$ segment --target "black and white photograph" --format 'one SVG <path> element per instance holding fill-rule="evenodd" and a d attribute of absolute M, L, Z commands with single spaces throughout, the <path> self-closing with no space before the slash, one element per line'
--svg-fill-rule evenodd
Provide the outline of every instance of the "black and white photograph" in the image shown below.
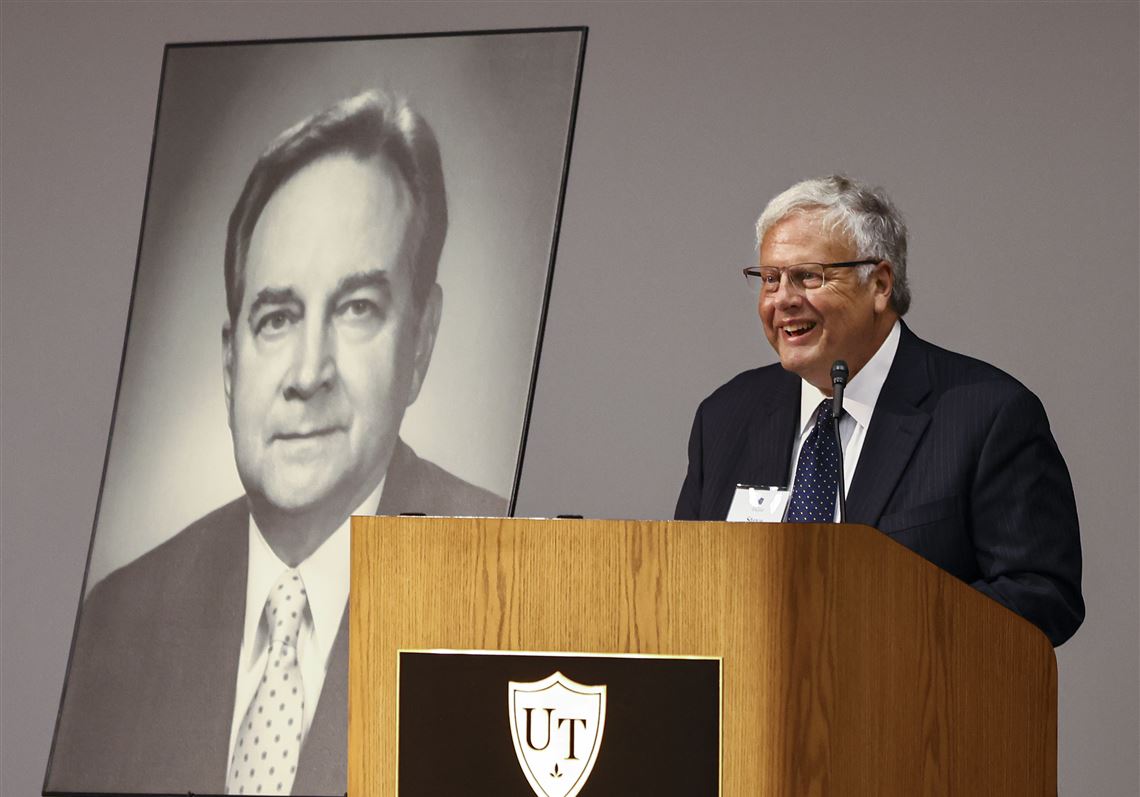
<path fill-rule="evenodd" d="M 508 516 L 513 510 L 554 260 L 585 39 L 582 27 L 448 35 L 167 45 L 136 270 L 114 413 L 79 613 L 45 788 L 46 793 L 344 794 L 346 788 L 348 523 L 351 515 L 402 514 Z"/>

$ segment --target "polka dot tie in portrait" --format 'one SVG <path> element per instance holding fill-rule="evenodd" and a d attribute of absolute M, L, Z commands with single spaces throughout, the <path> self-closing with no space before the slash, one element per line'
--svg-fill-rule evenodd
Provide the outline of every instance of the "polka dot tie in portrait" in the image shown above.
<path fill-rule="evenodd" d="M 231 794 L 287 794 L 291 791 L 301 746 L 304 699 L 297 649 L 298 637 L 306 614 L 307 598 L 303 582 L 296 570 L 286 570 L 272 587 L 264 610 L 271 637 L 265 671 L 241 724 L 231 763 L 227 772 L 226 793 Z"/>

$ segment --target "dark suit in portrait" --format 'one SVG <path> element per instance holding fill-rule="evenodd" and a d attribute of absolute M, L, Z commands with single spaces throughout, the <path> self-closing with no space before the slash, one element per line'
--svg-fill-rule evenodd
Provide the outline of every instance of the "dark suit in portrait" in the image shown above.
<path fill-rule="evenodd" d="M 1035 623 L 1058 645 L 1069 638 L 1085 617 L 1080 588 L 1081 556 L 1073 487 L 1039 399 L 1012 377 L 980 361 L 941 349 L 916 337 L 904 324 L 897 353 L 880 396 L 847 497 L 846 522 L 870 525 Z M 677 519 L 725 519 L 736 484 L 787 485 L 800 399 L 801 379 L 778 364 L 741 373 L 704 400 L 696 413 L 689 444 L 689 465 L 676 508 Z"/>
<path fill-rule="evenodd" d="M 84 606 L 59 725 L 49 788 L 53 791 L 176 793 L 180 792 L 223 793 L 246 594 L 249 513 L 243 497 L 203 517 L 159 547 L 113 573 L 93 588 Z M 348 615 L 345 611 L 334 643 L 323 690 L 301 752 L 293 794 L 342 794 L 346 788 Z M 444 515 L 500 515 L 506 510 L 505 499 L 461 480 L 418 456 L 401 441 L 394 453 L 377 514 L 422 513 Z"/>

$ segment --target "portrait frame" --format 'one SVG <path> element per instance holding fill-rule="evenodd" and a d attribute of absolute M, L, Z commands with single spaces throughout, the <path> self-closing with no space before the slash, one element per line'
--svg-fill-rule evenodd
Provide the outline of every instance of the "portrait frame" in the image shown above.
<path fill-rule="evenodd" d="M 130 569 L 137 571 L 244 494 L 234 460 L 218 333 L 225 322 L 226 289 L 222 267 L 227 217 L 250 170 L 267 144 L 299 121 L 369 88 L 404 99 L 428 122 L 438 142 L 450 221 L 437 268 L 444 304 L 423 387 L 396 427 L 408 450 L 456 483 L 502 500 L 502 512 L 470 512 L 513 516 L 520 482 L 558 245 L 588 31 L 581 26 L 309 38 L 170 43 L 164 51 L 139 239 L 114 405 L 71 648 L 44 785 L 44 794 L 219 793 L 215 748 L 186 754 L 189 772 L 203 771 L 202 780 L 139 781 L 128 771 L 120 783 L 83 779 L 81 756 L 108 748 L 67 744 L 70 735 L 115 736 L 114 718 L 84 724 L 83 690 L 72 681 L 115 674 L 113 661 L 103 654 L 91 666 L 100 672 L 81 677 L 91 644 L 123 645 L 118 625 L 136 623 L 135 616 L 88 605 L 93 589 Z M 159 708 L 162 700 L 144 688 L 135 696 L 140 713 Z M 204 624 L 234 621 L 232 607 Z M 125 594 L 115 583 L 103 593 Z M 145 651 L 127 649 L 126 655 L 147 657 Z"/>

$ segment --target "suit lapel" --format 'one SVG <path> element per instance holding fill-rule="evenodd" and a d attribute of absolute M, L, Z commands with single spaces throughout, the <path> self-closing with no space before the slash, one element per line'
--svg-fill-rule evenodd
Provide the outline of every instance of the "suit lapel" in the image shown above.
<path fill-rule="evenodd" d="M 750 474 L 756 474 L 748 481 L 755 484 L 767 486 L 788 486 L 793 445 L 798 425 L 801 381 L 798 376 L 781 369 L 775 389 L 766 394 L 766 402 L 758 405 L 748 424 L 748 437 L 746 448 L 750 460 L 747 469 Z"/>
<path fill-rule="evenodd" d="M 926 354 L 916 336 L 903 323 L 898 350 L 880 394 L 859 458 L 858 464 L 848 493 L 846 518 L 848 522 L 876 525 L 929 423 L 931 415 L 920 408 L 920 403 L 930 390 L 930 381 Z"/>
<path fill-rule="evenodd" d="M 212 735 L 214 740 L 206 760 L 217 762 L 217 767 L 211 767 L 211 773 L 217 772 L 219 791 L 224 791 L 225 774 L 229 764 L 229 742 L 236 696 L 237 671 L 243 635 L 248 574 L 248 514 L 243 503 L 240 518 L 229 533 L 230 539 L 236 538 L 238 544 L 230 546 L 234 561 L 215 601 L 216 616 L 211 627 L 213 643 L 217 646 L 210 656 L 216 663 L 203 685 L 210 684 L 216 697 L 220 719 L 204 730 Z M 216 566 L 223 567 L 219 561 Z"/>
<path fill-rule="evenodd" d="M 711 519 L 724 519 L 727 515 L 737 484 L 783 486 L 787 484 L 792 444 L 798 417 L 800 381 L 797 376 L 776 367 L 772 379 L 762 379 L 755 388 L 741 392 L 736 405 L 727 407 L 719 414 L 719 418 L 740 419 L 731 424 L 714 418 L 707 423 L 711 436 L 703 442 L 704 450 L 715 453 L 715 459 L 707 464 L 709 488 L 702 497 L 699 517 Z"/>
<path fill-rule="evenodd" d="M 404 441 L 398 438 L 386 474 L 383 490 L 376 513 L 378 515 L 394 515 L 404 512 L 427 512 L 426 507 L 431 505 L 424 494 L 424 488 L 420 480 L 415 477 L 414 454 Z"/>
<path fill-rule="evenodd" d="M 325 680 L 312 722 L 300 754 L 297 774 L 292 793 L 298 795 L 343 795 L 347 787 L 347 734 L 348 610 L 346 606 L 329 659 Z"/>
<path fill-rule="evenodd" d="M 162 708 L 164 718 L 152 726 L 166 738 L 154 748 L 165 752 L 155 759 L 163 774 L 157 782 L 179 782 L 192 784 L 197 792 L 219 794 L 224 791 L 230 733 L 234 708 L 238 660 L 242 642 L 248 560 L 248 517 L 244 500 L 227 506 L 211 540 L 200 548 L 201 554 L 177 576 L 183 583 L 175 587 L 194 597 L 185 610 L 165 632 L 160 644 L 167 662 L 159 671 L 169 673 L 174 685 Z"/>

